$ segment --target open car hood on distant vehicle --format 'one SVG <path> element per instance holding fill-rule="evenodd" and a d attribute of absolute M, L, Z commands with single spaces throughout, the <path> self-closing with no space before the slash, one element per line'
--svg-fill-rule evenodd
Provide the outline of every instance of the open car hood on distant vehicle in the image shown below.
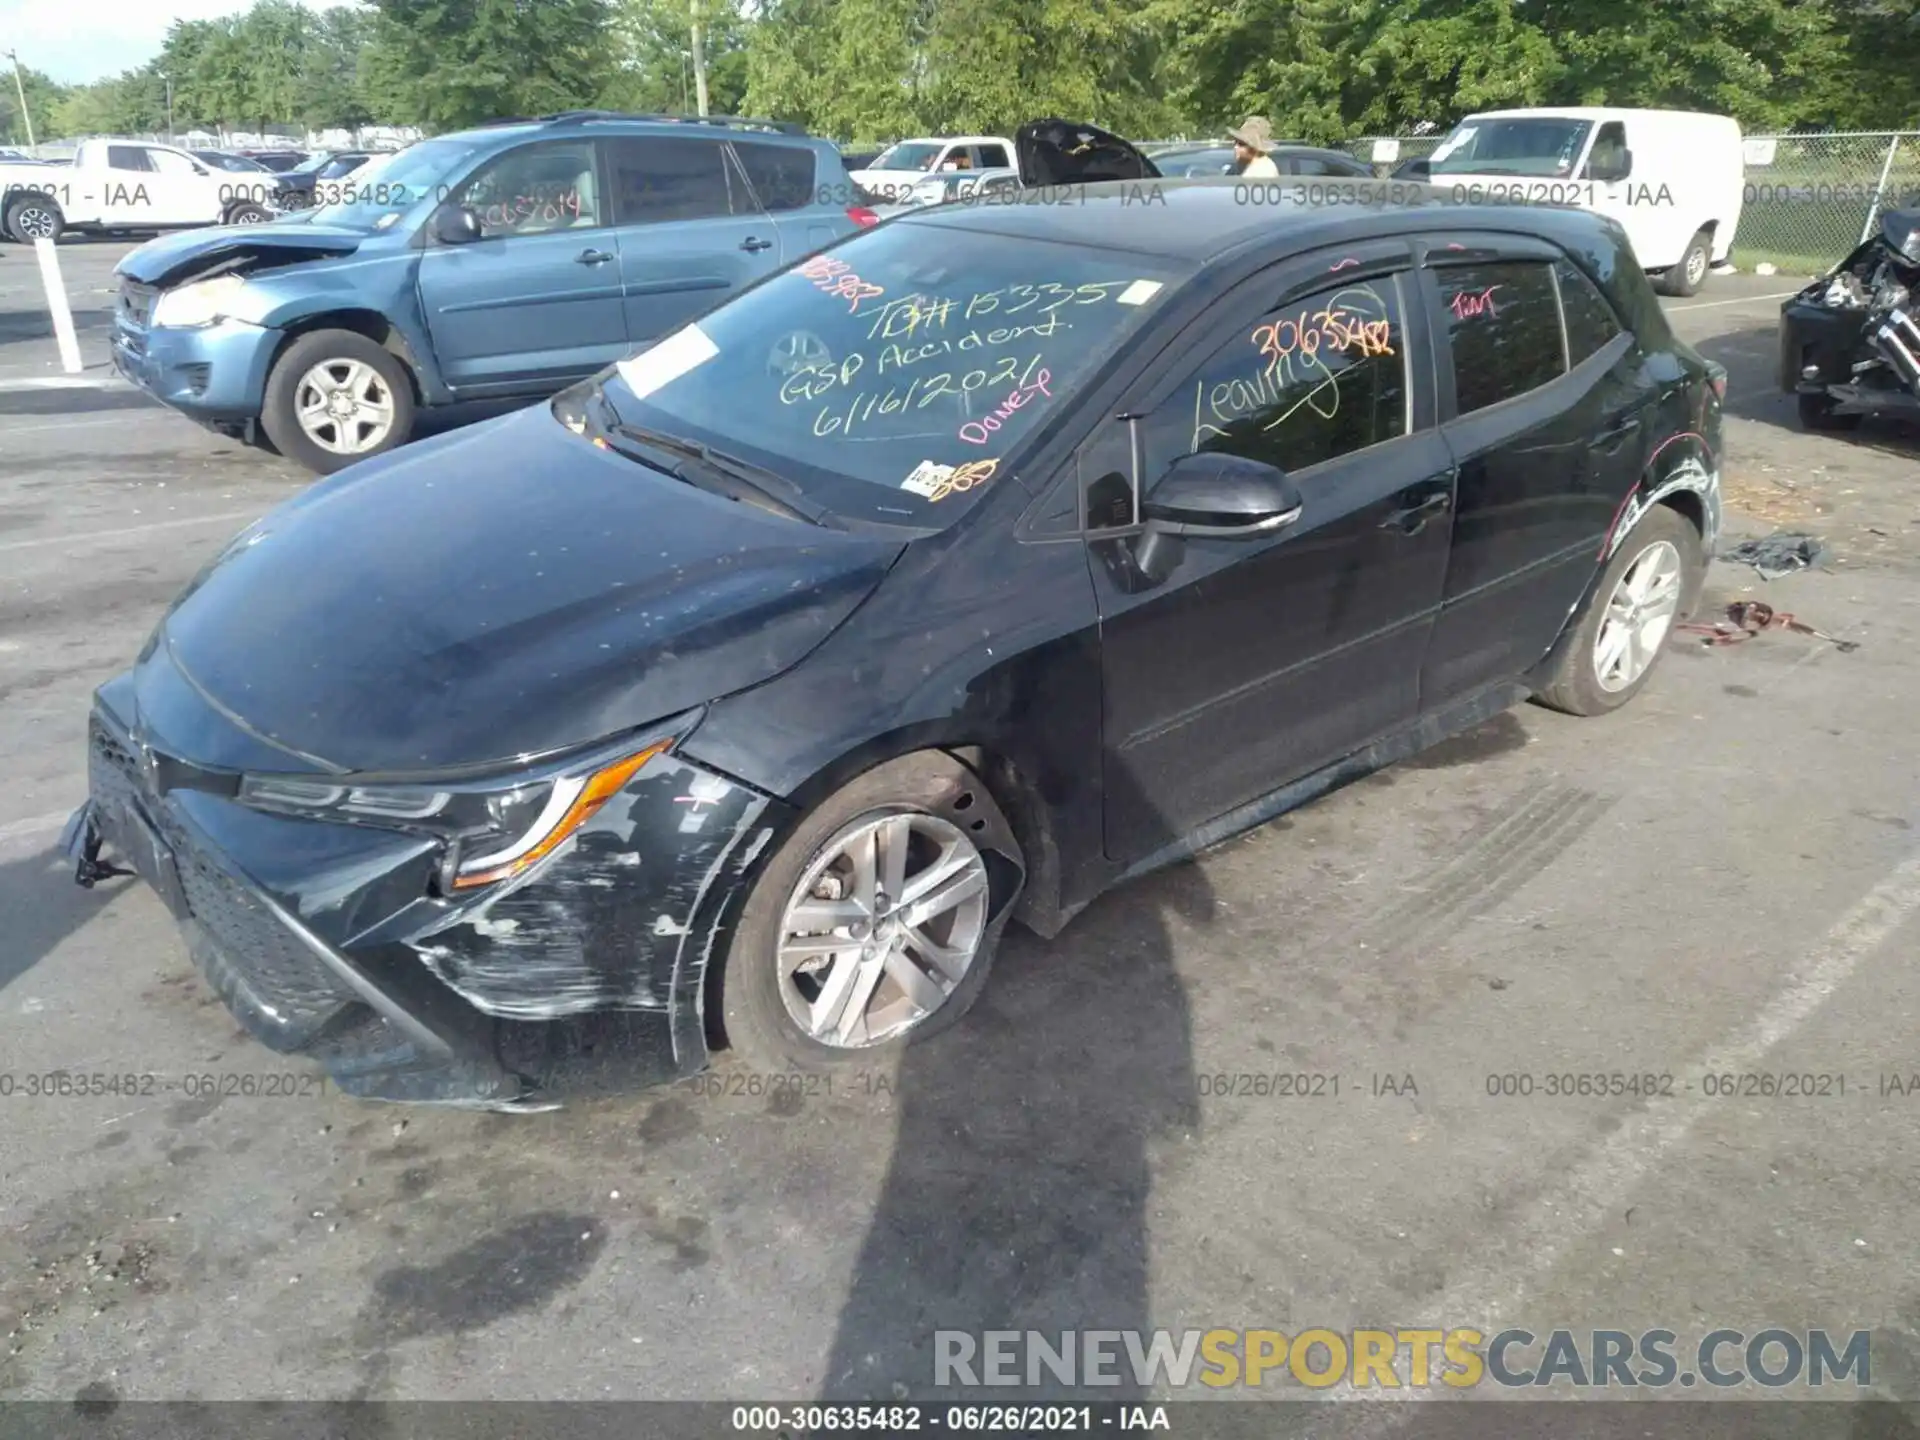
<path fill-rule="evenodd" d="M 1885 243 L 1910 265 L 1920 265 L 1920 209 L 1887 210 L 1880 216 L 1880 234 Z"/>
<path fill-rule="evenodd" d="M 1089 123 L 1049 118 L 1027 122 L 1014 136 L 1019 174 L 1023 186 L 1035 187 L 1160 178 L 1161 171 L 1132 143 Z"/>
<path fill-rule="evenodd" d="M 297 263 L 307 260 L 352 253 L 369 237 L 363 231 L 298 223 L 230 226 L 189 230 L 150 241 L 127 255 L 116 268 L 116 273 L 141 284 L 170 285 L 198 276 Z"/>

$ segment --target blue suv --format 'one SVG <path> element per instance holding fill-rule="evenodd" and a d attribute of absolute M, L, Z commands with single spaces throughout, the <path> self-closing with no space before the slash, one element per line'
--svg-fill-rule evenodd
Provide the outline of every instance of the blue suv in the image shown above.
<path fill-rule="evenodd" d="M 213 429 L 271 447 L 318 474 L 404 444 L 423 410 L 468 402 L 542 398 L 681 327 L 737 290 L 878 219 L 863 206 L 834 145 L 779 122 L 575 111 L 534 120 L 502 122 L 421 142 L 326 188 L 314 209 L 265 224 L 195 230 L 149 242 L 122 260 L 113 353 L 118 370 L 159 400 Z"/>

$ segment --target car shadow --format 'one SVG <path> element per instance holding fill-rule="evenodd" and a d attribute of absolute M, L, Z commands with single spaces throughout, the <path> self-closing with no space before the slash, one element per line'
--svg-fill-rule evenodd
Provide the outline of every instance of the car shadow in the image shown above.
<path fill-rule="evenodd" d="M 126 884 L 111 880 L 85 890 L 73 882 L 70 863 L 50 846 L 41 846 L 35 853 L 0 864 L 0 915 L 8 916 L 6 944 L 0 947 L 0 991 L 25 974 L 104 908 Z"/>
<path fill-rule="evenodd" d="M 961 1332 L 973 1344 L 972 1375 L 986 1381 L 986 1331 L 1038 1332 L 1057 1348 L 1063 1331 L 1143 1331 L 1149 1327 L 1149 1239 L 1154 1148 L 1198 1128 L 1199 1112 L 1187 999 L 1173 962 L 1176 930 L 1212 922 L 1215 899 L 1203 870 L 1189 861 L 1096 900 L 1054 943 L 1010 930 L 977 1009 L 952 1031 L 903 1052 L 895 1084 L 899 1121 L 888 1172 L 838 1322 L 822 1393 L 835 1400 L 1011 1399 L 1008 1389 L 970 1389 L 967 1371 L 941 1366 L 939 1332 Z M 1086 1388 L 1077 1356 L 1070 1385 L 1049 1368 L 1030 1369 L 1023 1349 L 1011 1370 L 1022 1402 L 1068 1396 L 1112 1402 L 1140 1398 L 1123 1343 L 1114 1343 L 1104 1363 L 1119 1383 Z"/>
<path fill-rule="evenodd" d="M 1808 433 L 1798 419 L 1795 396 L 1780 389 L 1778 381 L 1779 345 L 1777 326 L 1767 325 L 1727 333 L 1693 343 L 1702 356 L 1725 367 L 1729 374 L 1725 415 L 1800 433 Z M 1867 415 L 1856 430 L 1812 432 L 1824 438 L 1905 459 L 1920 458 L 1920 424 L 1899 415 Z"/>

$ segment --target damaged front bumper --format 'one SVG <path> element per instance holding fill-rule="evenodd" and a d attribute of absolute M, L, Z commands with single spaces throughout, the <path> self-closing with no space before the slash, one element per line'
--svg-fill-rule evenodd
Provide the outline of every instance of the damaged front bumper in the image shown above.
<path fill-rule="evenodd" d="M 198 328 L 155 327 L 147 324 L 158 289 L 125 280 L 117 307 L 111 354 L 115 372 L 157 400 L 201 424 L 224 434 L 248 433 L 260 414 L 272 360 L 283 333 L 230 318 Z"/>
<path fill-rule="evenodd" d="M 365 1098 L 509 1109 L 549 1108 L 568 1096 L 633 1088 L 694 1073 L 707 1063 L 703 995 L 706 972 L 752 865 L 766 850 L 782 807 L 750 789 L 666 753 L 649 764 L 560 848 L 522 876 L 465 899 L 433 894 L 441 843 L 429 835 L 265 813 L 235 800 L 231 780 L 164 753 L 98 698 L 89 730 L 89 800 L 71 819 L 63 841 L 82 886 L 129 871 L 154 888 L 177 921 L 195 965 L 247 1031 L 272 1049 L 317 1058 L 344 1092 Z"/>

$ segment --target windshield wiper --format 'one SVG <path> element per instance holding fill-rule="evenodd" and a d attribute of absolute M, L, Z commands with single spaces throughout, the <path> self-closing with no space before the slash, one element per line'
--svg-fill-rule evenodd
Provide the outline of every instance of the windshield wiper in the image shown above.
<path fill-rule="evenodd" d="M 610 439 L 621 438 L 680 458 L 680 463 L 656 464 L 643 456 L 633 456 L 691 484 L 697 484 L 687 472 L 686 461 L 722 482 L 719 486 L 703 485 L 739 502 L 754 503 L 826 528 L 839 528 L 828 510 L 807 496 L 799 486 L 776 472 L 703 443 L 612 419 L 612 407 L 598 396 L 605 418 L 600 428 Z"/>

